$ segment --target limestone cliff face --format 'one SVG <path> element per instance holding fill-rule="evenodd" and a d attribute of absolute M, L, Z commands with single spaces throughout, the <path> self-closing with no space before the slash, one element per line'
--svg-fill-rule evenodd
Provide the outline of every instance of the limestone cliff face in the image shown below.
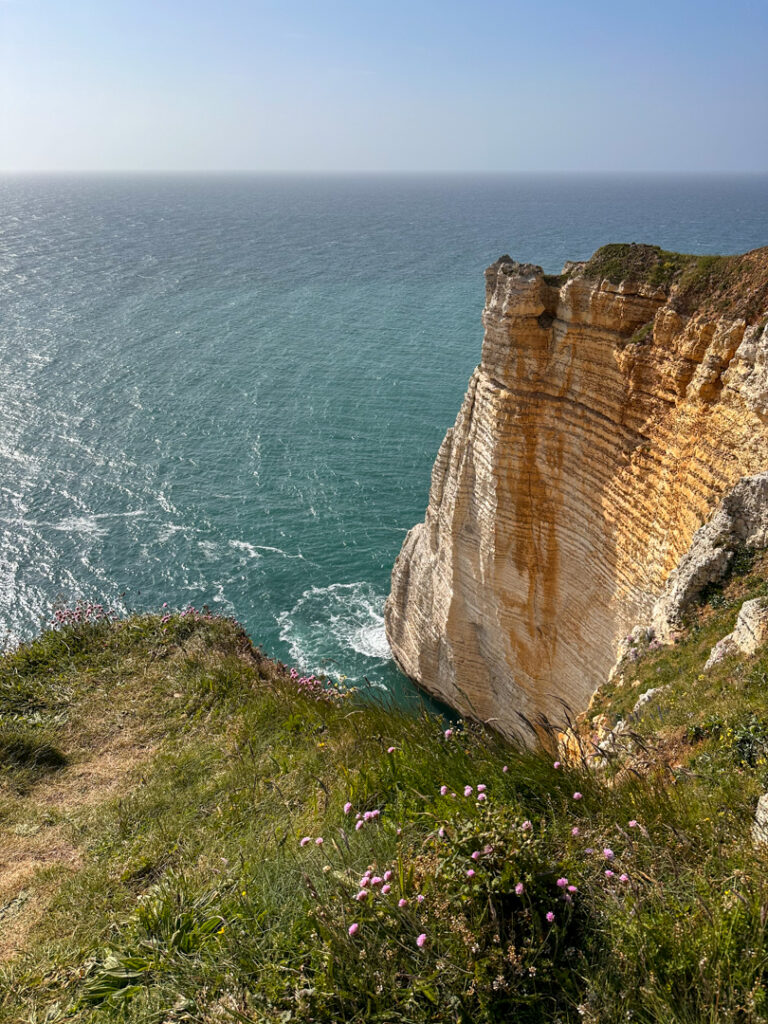
<path fill-rule="evenodd" d="M 740 478 L 768 467 L 768 327 L 752 309 L 745 318 L 726 294 L 720 313 L 702 301 L 692 310 L 680 301 L 681 288 L 594 277 L 589 264 L 572 266 L 566 280 L 552 283 L 539 268 L 503 258 L 487 270 L 482 361 L 471 379 L 464 403 L 436 458 L 425 521 L 410 531 L 395 565 L 385 615 L 389 642 L 402 671 L 452 706 L 509 734 L 523 735 L 541 715 L 562 724 L 565 707 L 580 713 L 615 661 L 619 640 L 636 622 L 647 621 L 666 580 L 721 497 Z M 758 308 L 765 291 L 756 290 Z"/>

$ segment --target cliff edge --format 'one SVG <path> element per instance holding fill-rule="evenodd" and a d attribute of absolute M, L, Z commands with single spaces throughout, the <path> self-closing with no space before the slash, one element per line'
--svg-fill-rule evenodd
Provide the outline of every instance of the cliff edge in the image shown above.
<path fill-rule="evenodd" d="M 651 621 L 656 603 L 696 533 L 740 478 L 768 469 L 768 248 L 733 257 L 691 257 L 643 245 L 610 245 L 555 277 L 504 256 L 486 271 L 483 354 L 453 428 L 448 431 L 435 463 L 425 520 L 409 532 L 394 567 L 385 615 L 388 638 L 400 668 L 431 694 L 508 735 L 526 736 L 543 717 L 556 724 L 583 710 L 616 661 L 622 637 L 637 623 Z"/>

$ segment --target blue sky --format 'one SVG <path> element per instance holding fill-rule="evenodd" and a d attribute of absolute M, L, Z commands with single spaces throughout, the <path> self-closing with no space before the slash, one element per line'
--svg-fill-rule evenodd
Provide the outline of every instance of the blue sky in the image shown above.
<path fill-rule="evenodd" d="M 768 0 L 651 0 L 647 2 L 468 0 L 217 0 L 0 0 L 0 170 L 510 171 L 767 171 L 768 165 Z"/>

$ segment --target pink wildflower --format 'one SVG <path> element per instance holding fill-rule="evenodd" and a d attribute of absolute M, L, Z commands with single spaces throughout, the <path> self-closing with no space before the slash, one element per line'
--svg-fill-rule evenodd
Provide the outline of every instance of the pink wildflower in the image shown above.
<path fill-rule="evenodd" d="M 368 891 L 365 889 L 361 889 L 354 898 L 356 900 L 359 902 L 366 900 L 368 896 Z"/>
<path fill-rule="evenodd" d="M 477 792 L 480 793 L 484 792 L 487 788 L 485 784 L 479 784 L 477 787 Z"/>
<path fill-rule="evenodd" d="M 554 769 L 559 769 L 561 766 L 561 762 L 557 761 L 555 761 L 553 765 Z"/>
<path fill-rule="evenodd" d="M 307 836 L 304 836 L 300 841 L 300 845 L 301 847 L 305 847 L 307 845 L 311 842 L 311 837 Z"/>
<path fill-rule="evenodd" d="M 402 828 L 398 827 L 396 830 L 396 835 L 399 836 L 402 834 Z"/>
<path fill-rule="evenodd" d="M 613 878 L 615 873 L 611 870 L 609 869 L 604 872 L 606 878 L 608 879 Z"/>
<path fill-rule="evenodd" d="M 480 858 L 480 851 L 475 850 L 477 851 L 473 851 L 470 858 L 476 861 Z"/>
<path fill-rule="evenodd" d="M 609 848 L 603 848 L 603 854 L 604 858 L 608 860 L 613 860 L 615 855 L 613 851 Z"/>
<path fill-rule="evenodd" d="M 382 884 L 382 878 L 378 876 L 373 876 L 370 880 L 371 887 L 376 887 Z"/>
<path fill-rule="evenodd" d="M 381 892 L 385 895 L 389 893 L 392 887 L 388 884 L 386 884 L 382 886 Z"/>
<path fill-rule="evenodd" d="M 387 753 L 390 754 L 394 753 L 396 748 L 394 746 L 390 746 L 387 750 Z"/>
<path fill-rule="evenodd" d="M 484 792 L 480 792 L 477 797 L 478 804 L 486 801 L 487 800 L 487 796 Z"/>
<path fill-rule="evenodd" d="M 468 871 L 467 869 L 466 876 L 470 879 L 471 879 L 475 876 L 475 872 L 473 869 L 469 869 Z"/>
<path fill-rule="evenodd" d="M 322 846 L 324 841 L 322 837 L 317 837 L 315 840 L 315 844 L 318 846 Z"/>
<path fill-rule="evenodd" d="M 573 793 L 573 799 L 576 800 L 581 800 L 582 798 L 582 794 L 578 791 Z"/>
<path fill-rule="evenodd" d="M 438 835 L 441 839 L 445 837 L 446 831 L 445 833 L 445 828 L 441 826 L 439 830 L 438 831 Z"/>
<path fill-rule="evenodd" d="M 358 932 L 359 928 L 359 923 L 353 923 L 348 927 L 348 932 L 350 936 L 354 936 Z"/>
<path fill-rule="evenodd" d="M 444 739 L 448 740 L 452 737 L 453 733 L 453 730 L 449 728 L 445 730 L 444 735 Z"/>
<path fill-rule="evenodd" d="M 427 941 L 427 936 L 425 933 L 421 933 L 416 939 L 416 943 L 419 948 L 423 948 Z"/>
<path fill-rule="evenodd" d="M 562 877 L 557 880 L 557 886 L 561 888 L 566 888 L 568 885 L 568 878 Z"/>
<path fill-rule="evenodd" d="M 379 809 L 375 809 L 369 813 L 371 813 L 371 817 L 372 819 L 376 819 L 380 816 L 380 812 L 381 813 Z"/>
<path fill-rule="evenodd" d="M 440 787 L 440 795 L 445 796 L 447 795 L 448 791 L 448 787 L 444 785 Z"/>
<path fill-rule="evenodd" d="M 550 923 L 554 922 L 555 918 L 555 916 L 553 912 L 552 911 L 548 911 L 546 915 L 546 920 Z"/>
<path fill-rule="evenodd" d="M 469 797 L 473 792 L 473 787 L 469 785 L 466 785 L 464 789 L 464 795 L 465 797 Z"/>
<path fill-rule="evenodd" d="M 398 902 L 398 907 L 401 908 L 405 907 L 407 904 L 407 900 L 404 898 L 400 898 Z"/>
<path fill-rule="evenodd" d="M 628 825 L 631 828 L 637 828 L 638 824 L 637 820 L 633 819 L 629 820 Z"/>
<path fill-rule="evenodd" d="M 356 822 L 355 829 L 358 831 L 362 828 L 364 824 L 363 820 L 359 820 Z"/>
<path fill-rule="evenodd" d="M 348 802 L 344 804 L 344 814 L 347 815 L 351 812 L 352 808 L 352 806 L 351 802 Z"/>
<path fill-rule="evenodd" d="M 573 827 L 571 831 L 572 836 L 577 837 L 580 833 L 580 829 L 577 827 Z"/>
<path fill-rule="evenodd" d="M 392 878 L 393 874 L 392 870 L 388 870 L 384 872 L 383 878 L 385 882 L 389 882 Z"/>
<path fill-rule="evenodd" d="M 515 893 L 519 896 L 523 895 L 524 891 L 524 886 L 522 882 L 518 882 L 515 887 Z"/>
<path fill-rule="evenodd" d="M 521 827 L 522 831 L 528 831 L 532 830 L 532 824 L 530 820 L 525 820 L 527 821 L 524 821 Z"/>
<path fill-rule="evenodd" d="M 370 885 L 370 876 L 366 874 L 361 879 L 359 884 L 362 889 Z"/>
<path fill-rule="evenodd" d="M 619 879 L 622 883 L 626 883 L 629 882 L 629 877 L 626 873 L 622 873 L 619 877 Z"/>
<path fill-rule="evenodd" d="M 371 820 L 373 816 L 373 812 L 371 811 L 365 811 L 363 817 L 364 821 L 366 821 L 366 822 Z"/>
<path fill-rule="evenodd" d="M 504 765 L 502 769 L 503 773 L 507 773 L 509 770 L 508 766 L 506 765 Z"/>
<path fill-rule="evenodd" d="M 576 886 L 575 885 L 569 884 L 567 888 L 569 893 L 576 893 L 578 890 Z"/>
<path fill-rule="evenodd" d="M 416 899 L 419 904 L 423 903 L 425 899 L 424 895 L 420 894 L 416 895 Z"/>

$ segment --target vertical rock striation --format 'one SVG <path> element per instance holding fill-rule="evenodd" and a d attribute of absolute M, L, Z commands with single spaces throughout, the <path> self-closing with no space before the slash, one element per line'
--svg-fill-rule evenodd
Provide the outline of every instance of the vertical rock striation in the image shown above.
<path fill-rule="evenodd" d="M 390 645 L 401 669 L 432 694 L 509 735 L 524 735 L 542 716 L 562 724 L 567 708 L 579 713 L 614 663 L 619 640 L 636 622 L 648 619 L 665 582 L 720 499 L 743 476 L 768 467 L 768 249 L 716 262 L 664 253 L 649 246 L 614 247 L 601 250 L 586 264 L 570 265 L 560 279 L 547 278 L 538 267 L 502 258 L 487 270 L 482 357 L 453 428 L 448 431 L 435 463 L 425 520 L 410 531 L 394 567 L 385 616 Z"/>

